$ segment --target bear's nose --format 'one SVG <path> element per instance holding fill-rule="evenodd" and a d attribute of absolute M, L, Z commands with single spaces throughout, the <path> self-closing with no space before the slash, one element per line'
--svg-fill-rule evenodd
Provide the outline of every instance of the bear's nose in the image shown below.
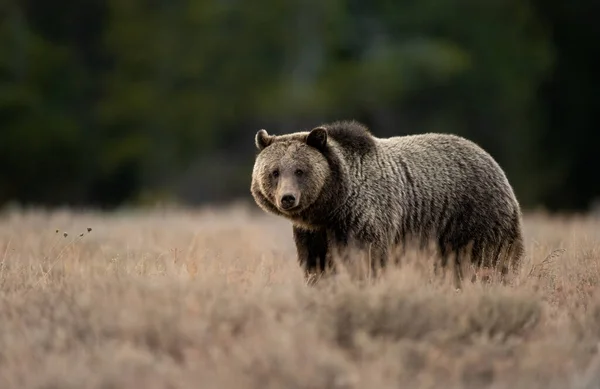
<path fill-rule="evenodd" d="M 294 195 L 290 194 L 285 194 L 287 195 L 283 195 L 281 199 L 281 204 L 282 208 L 286 210 L 291 208 L 295 206 L 296 199 Z"/>

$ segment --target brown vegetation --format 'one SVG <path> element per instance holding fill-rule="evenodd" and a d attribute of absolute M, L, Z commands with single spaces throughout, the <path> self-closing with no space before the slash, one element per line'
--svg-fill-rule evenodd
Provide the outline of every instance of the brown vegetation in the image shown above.
<path fill-rule="evenodd" d="M 110 215 L 65 212 L 8 212 L 0 222 L 0 388 L 59 388 L 308 388 L 566 388 L 591 389 L 600 383 L 600 295 L 597 287 L 600 276 L 600 221 L 582 217 L 564 218 L 530 215 L 525 218 L 527 256 L 518 277 L 511 285 L 468 283 L 458 292 L 449 280 L 436 279 L 427 260 L 416 256 L 371 285 L 360 285 L 343 277 L 307 288 L 295 260 L 290 224 L 277 218 L 234 208 L 228 210 L 132 212 Z"/>

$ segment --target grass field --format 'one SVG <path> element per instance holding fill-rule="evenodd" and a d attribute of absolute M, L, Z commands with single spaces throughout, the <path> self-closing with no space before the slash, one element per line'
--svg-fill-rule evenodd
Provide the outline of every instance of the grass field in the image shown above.
<path fill-rule="evenodd" d="M 582 217 L 562 218 L 528 214 L 525 219 L 527 258 L 513 285 L 467 283 L 457 292 L 450 281 L 435 279 L 426 258 L 414 258 L 370 285 L 359 285 L 343 277 L 311 287 L 305 286 L 296 262 L 290 226 L 286 221 L 242 208 L 217 210 L 128 212 L 107 215 L 64 211 L 7 212 L 0 220 L 0 388 L 208 388 L 212 389 L 327 388 L 545 388 L 596 388 L 600 386 L 600 220 Z"/>

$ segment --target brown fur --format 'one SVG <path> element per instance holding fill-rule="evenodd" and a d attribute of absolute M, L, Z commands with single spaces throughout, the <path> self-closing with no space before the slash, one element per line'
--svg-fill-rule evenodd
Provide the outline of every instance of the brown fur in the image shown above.
<path fill-rule="evenodd" d="M 524 253 L 520 208 L 512 189 L 503 171 L 488 153 L 472 142 L 458 136 L 445 134 L 424 134 L 383 139 L 375 137 L 361 123 L 344 121 L 318 127 L 309 132 L 300 132 L 273 137 L 264 130 L 257 132 L 255 140 L 258 151 L 253 171 L 251 192 L 256 202 L 263 210 L 289 219 L 293 225 L 293 234 L 300 263 L 308 273 L 320 272 L 330 265 L 332 252 L 348 247 L 366 248 L 377 263 L 384 265 L 392 248 L 408 244 L 409 237 L 423 246 L 433 239 L 441 255 L 443 267 L 452 255 L 458 262 L 467 255 L 475 266 L 495 266 L 502 262 L 502 272 L 506 274 L 509 258 L 515 266 Z M 285 210 L 285 204 L 295 207 Z"/>

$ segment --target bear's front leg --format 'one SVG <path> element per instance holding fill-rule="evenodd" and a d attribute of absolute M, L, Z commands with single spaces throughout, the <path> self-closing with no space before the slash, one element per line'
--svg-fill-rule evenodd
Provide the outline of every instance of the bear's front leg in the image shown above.
<path fill-rule="evenodd" d="M 377 276 L 388 265 L 389 257 L 389 252 L 388 247 L 383 244 L 370 244 L 369 252 L 370 258 L 370 263 L 372 274 L 373 276 Z"/>
<path fill-rule="evenodd" d="M 298 262 L 304 270 L 306 279 L 314 275 L 319 275 L 327 269 L 327 254 L 328 248 L 327 239 L 327 235 L 325 230 L 310 231 L 294 225 L 293 230 L 294 241 L 297 249 Z"/>

